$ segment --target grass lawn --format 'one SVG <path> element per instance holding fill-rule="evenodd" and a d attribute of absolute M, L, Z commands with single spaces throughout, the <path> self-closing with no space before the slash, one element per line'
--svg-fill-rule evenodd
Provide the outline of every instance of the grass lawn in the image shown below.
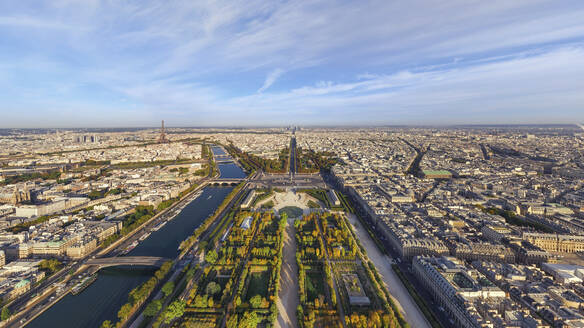
<path fill-rule="evenodd" d="M 309 208 L 320 208 L 320 205 L 317 203 L 311 200 L 309 200 L 308 203 Z"/>
<path fill-rule="evenodd" d="M 269 278 L 269 270 L 262 270 L 264 271 L 255 272 L 250 274 L 250 281 L 246 293 L 245 297 L 245 301 L 249 301 L 253 296 L 258 295 L 262 297 L 267 297 Z"/>
<path fill-rule="evenodd" d="M 303 212 L 304 211 L 300 208 L 295 206 L 287 206 L 285 207 L 284 207 L 279 210 L 279 214 L 281 215 L 284 213 L 286 213 L 289 219 L 290 218 L 296 218 L 302 216 Z"/>
<path fill-rule="evenodd" d="M 305 285 L 307 297 L 307 301 L 311 302 L 315 300 L 320 295 L 325 295 L 324 287 L 323 274 L 320 272 L 306 272 L 305 281 Z"/>

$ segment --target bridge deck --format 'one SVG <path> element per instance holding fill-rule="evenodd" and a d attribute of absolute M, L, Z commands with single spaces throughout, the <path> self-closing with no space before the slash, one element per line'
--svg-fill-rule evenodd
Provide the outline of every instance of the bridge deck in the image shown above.
<path fill-rule="evenodd" d="M 117 257 L 101 258 L 91 259 L 86 262 L 87 265 L 91 265 L 103 267 L 110 266 L 118 266 L 125 265 L 134 266 L 132 265 L 141 266 L 153 266 L 160 267 L 164 263 L 171 259 L 160 257 L 138 256 L 123 256 L 121 257 Z"/>

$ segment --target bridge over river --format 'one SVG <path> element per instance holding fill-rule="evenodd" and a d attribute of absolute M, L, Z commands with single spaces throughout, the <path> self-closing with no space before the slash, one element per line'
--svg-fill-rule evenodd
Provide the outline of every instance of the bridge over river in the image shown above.
<path fill-rule="evenodd" d="M 117 257 L 97 258 L 88 260 L 85 264 L 92 266 L 97 266 L 101 268 L 115 266 L 148 266 L 159 267 L 166 262 L 172 260 L 167 258 L 162 257 L 144 256 L 120 256 L 122 257 Z"/>
<path fill-rule="evenodd" d="M 236 185 L 247 179 L 241 178 L 220 178 L 213 180 L 209 181 L 209 185 L 216 186 L 221 186 Z"/>

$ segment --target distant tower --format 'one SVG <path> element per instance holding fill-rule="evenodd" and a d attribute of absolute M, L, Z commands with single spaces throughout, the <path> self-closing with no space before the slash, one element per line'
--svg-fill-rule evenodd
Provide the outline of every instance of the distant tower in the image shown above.
<path fill-rule="evenodd" d="M 160 135 L 158 139 L 158 143 L 168 143 L 169 141 L 166 136 L 165 131 L 164 124 L 164 120 L 162 120 L 162 123 Z"/>

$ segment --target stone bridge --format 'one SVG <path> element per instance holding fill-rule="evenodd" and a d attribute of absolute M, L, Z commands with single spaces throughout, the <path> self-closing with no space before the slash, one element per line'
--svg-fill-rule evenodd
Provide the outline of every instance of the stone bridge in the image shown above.
<path fill-rule="evenodd" d="M 229 158 L 230 159 L 221 159 L 215 160 L 215 163 L 218 164 L 235 164 L 235 161 L 233 159 Z"/>
<path fill-rule="evenodd" d="M 229 185 L 233 186 L 238 184 L 245 180 L 245 179 L 233 179 L 223 178 L 225 179 L 218 178 L 220 179 L 216 179 L 209 182 L 210 185 L 219 186 L 229 186 Z"/>
<path fill-rule="evenodd" d="M 88 260 L 85 264 L 93 266 L 97 266 L 101 268 L 115 266 L 145 266 L 160 267 L 166 262 L 172 260 L 170 259 L 161 257 L 141 256 L 120 256 L 122 257 L 117 257 L 97 258 Z"/>

